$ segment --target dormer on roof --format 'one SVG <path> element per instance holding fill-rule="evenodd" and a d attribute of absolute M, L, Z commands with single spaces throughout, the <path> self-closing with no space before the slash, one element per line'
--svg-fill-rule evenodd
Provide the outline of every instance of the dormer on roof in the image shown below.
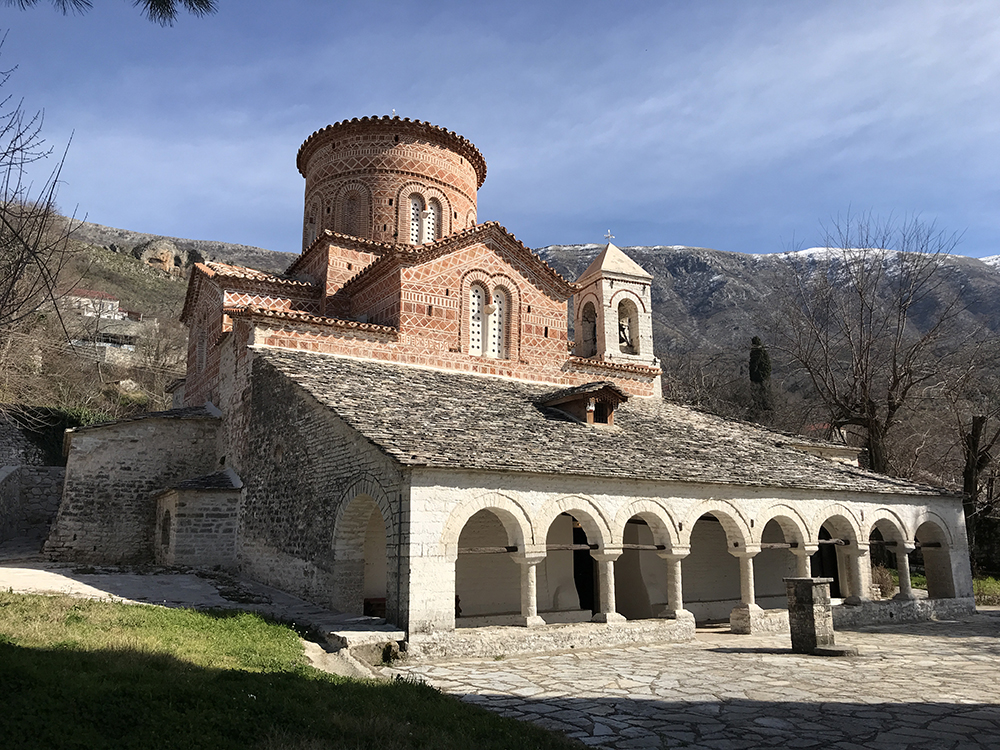
<path fill-rule="evenodd" d="M 588 425 L 603 424 L 610 426 L 614 424 L 614 410 L 621 404 L 628 400 L 628 395 L 613 383 L 608 381 L 602 381 L 560 390 L 538 400 L 538 405 L 557 409 Z"/>
<path fill-rule="evenodd" d="M 573 354 L 579 357 L 622 363 L 658 366 L 653 350 L 651 311 L 651 282 L 653 277 L 613 244 L 608 243 L 575 283 L 580 290 L 574 295 L 574 309 L 576 340 Z"/>

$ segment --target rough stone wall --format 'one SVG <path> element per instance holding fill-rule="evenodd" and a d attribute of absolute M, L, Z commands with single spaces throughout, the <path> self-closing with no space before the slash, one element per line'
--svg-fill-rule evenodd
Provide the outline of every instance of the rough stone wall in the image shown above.
<path fill-rule="evenodd" d="M 44 463 L 44 452 L 27 438 L 21 428 L 7 416 L 0 414 L 0 467 Z"/>
<path fill-rule="evenodd" d="M 321 604 L 337 607 L 342 604 L 342 591 L 355 588 L 363 594 L 364 569 L 363 550 L 369 519 L 366 515 L 356 530 L 356 538 L 346 538 L 339 561 L 334 551 L 339 519 L 344 524 L 353 500 L 363 495 L 372 498 L 390 517 L 391 542 L 387 549 L 386 592 L 388 618 L 398 623 L 406 617 L 396 606 L 406 583 L 396 562 L 401 523 L 406 529 L 402 500 L 406 478 L 400 468 L 311 397 L 258 359 L 252 363 L 251 383 L 242 405 L 254 418 L 239 420 L 244 434 L 231 434 L 231 466 L 245 480 L 244 497 L 239 520 L 239 560 L 242 573 Z M 352 563 L 360 559 L 360 570 Z M 356 575 L 359 581 L 347 580 Z"/>
<path fill-rule="evenodd" d="M 158 500 L 155 546 L 157 563 L 167 565 L 183 565 L 195 567 L 234 567 L 236 562 L 236 529 L 240 490 L 172 490 L 159 495 Z"/>
<path fill-rule="evenodd" d="M 0 467 L 0 541 L 23 537 L 44 539 L 56 514 L 61 497 L 65 471 L 64 467 L 30 466 Z"/>
<path fill-rule="evenodd" d="M 155 417 L 91 427 L 69 432 L 70 445 L 62 503 L 44 549 L 52 559 L 111 563 L 153 561 L 157 493 L 180 481 L 210 473 L 218 468 L 216 445 L 219 420 L 211 417 L 181 418 Z"/>

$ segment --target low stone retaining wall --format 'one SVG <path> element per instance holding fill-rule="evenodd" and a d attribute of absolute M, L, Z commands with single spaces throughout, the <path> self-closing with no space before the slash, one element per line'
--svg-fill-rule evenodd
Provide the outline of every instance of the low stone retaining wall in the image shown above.
<path fill-rule="evenodd" d="M 925 621 L 939 619 L 958 619 L 975 613 L 975 602 L 973 598 L 948 598 L 936 599 L 867 601 L 854 605 L 841 604 L 833 607 L 834 629 L 847 629 L 870 625 Z"/>
<path fill-rule="evenodd" d="M 448 632 L 411 636 L 406 646 L 406 658 L 415 661 L 448 658 L 492 658 L 517 654 L 600 648 L 691 641 L 695 635 L 695 624 L 693 618 L 638 620 L 612 624 L 588 623 L 554 624 L 536 628 L 512 627 L 488 627 L 464 629 Z"/>

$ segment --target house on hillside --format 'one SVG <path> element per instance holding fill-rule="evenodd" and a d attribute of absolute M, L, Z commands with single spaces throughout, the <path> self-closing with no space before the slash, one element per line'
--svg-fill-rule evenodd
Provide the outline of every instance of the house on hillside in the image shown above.
<path fill-rule="evenodd" d="M 214 262 L 194 266 L 182 317 L 191 334 L 181 409 L 67 432 L 68 470 L 62 506 L 45 549 L 56 559 L 222 566 L 344 612 L 378 614 L 405 630 L 410 643 L 445 638 L 457 628 L 502 624 L 541 634 L 549 624 L 594 621 L 618 639 L 691 637 L 695 620 L 729 619 L 740 633 L 786 627 L 784 576 L 833 575 L 846 621 L 969 611 L 974 607 L 961 499 L 938 490 L 868 473 L 845 458 L 845 450 L 698 413 L 661 399 L 659 363 L 652 349 L 650 275 L 610 243 L 576 281 L 563 279 L 498 223 L 478 221 L 476 195 L 486 176 L 486 162 L 469 140 L 428 123 L 385 117 L 342 121 L 314 133 L 299 148 L 297 164 L 306 182 L 301 256 L 281 276 Z M 892 548 L 899 563 L 902 594 L 893 602 L 870 602 L 870 547 L 874 542 Z M 931 599 L 916 603 L 910 588 L 906 553 L 921 545 Z M 568 338 L 568 301 L 573 300 L 575 341 Z"/>

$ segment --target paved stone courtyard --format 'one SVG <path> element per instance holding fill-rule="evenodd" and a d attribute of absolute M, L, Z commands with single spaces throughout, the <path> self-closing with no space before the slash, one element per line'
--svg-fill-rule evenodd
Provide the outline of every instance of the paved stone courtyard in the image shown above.
<path fill-rule="evenodd" d="M 762 748 L 837 748 L 842 750 L 924 748 L 939 750 L 1000 747 L 1000 612 L 990 612 L 962 621 L 874 627 L 837 634 L 837 645 L 857 646 L 860 657 L 826 658 L 791 654 L 787 636 L 734 636 L 725 631 L 700 631 L 696 643 L 509 658 L 485 662 L 466 661 L 408 666 L 396 672 L 423 679 L 465 701 L 577 737 L 588 746 L 603 748 L 708 748 L 719 750 Z"/>

